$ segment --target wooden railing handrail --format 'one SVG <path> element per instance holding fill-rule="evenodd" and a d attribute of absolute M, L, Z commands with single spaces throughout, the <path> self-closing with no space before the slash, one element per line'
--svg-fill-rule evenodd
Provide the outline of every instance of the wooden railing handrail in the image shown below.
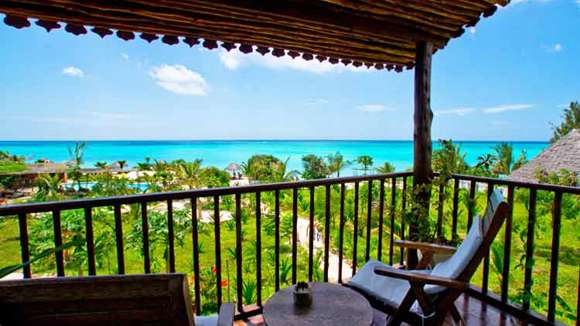
<path fill-rule="evenodd" d="M 528 182 L 518 181 L 506 179 L 502 179 L 490 177 L 467 175 L 457 174 L 453 174 L 452 178 L 467 181 L 474 181 L 482 183 L 505 186 L 510 186 L 540 190 L 557 192 L 573 194 L 580 194 L 580 187 L 567 186 L 548 184 L 542 183 Z"/>

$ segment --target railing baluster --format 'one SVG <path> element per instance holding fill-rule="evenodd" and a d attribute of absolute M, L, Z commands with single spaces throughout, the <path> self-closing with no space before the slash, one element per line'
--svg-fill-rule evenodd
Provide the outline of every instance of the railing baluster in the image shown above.
<path fill-rule="evenodd" d="M 261 246 L 261 193 L 256 191 L 256 255 L 256 272 L 257 294 L 256 292 L 257 304 L 258 306 L 262 306 L 262 269 Z"/>
<path fill-rule="evenodd" d="M 358 214 L 359 208 L 358 210 L 359 200 L 359 183 L 355 182 L 354 205 L 354 211 L 353 230 L 354 228 L 353 237 L 353 248 L 352 271 L 352 276 L 354 277 L 357 267 L 357 255 L 358 233 Z"/>
<path fill-rule="evenodd" d="M 220 199 L 218 195 L 214 195 L 214 231 L 215 253 L 215 257 L 216 285 L 216 293 L 218 308 L 221 307 L 222 301 L 222 290 L 221 285 L 222 281 L 221 276 L 221 250 L 220 227 Z"/>
<path fill-rule="evenodd" d="M 343 261 L 344 241 L 344 211 L 345 189 L 345 184 L 341 182 L 340 189 L 340 207 L 339 242 L 339 254 L 338 277 L 338 282 L 342 284 L 342 271 L 343 273 L 342 266 Z"/>
<path fill-rule="evenodd" d="M 488 249 L 484 258 L 483 265 L 482 287 L 482 292 L 487 295 L 488 289 L 489 278 L 490 258 L 490 254 L 489 249 Z M 492 183 L 488 183 L 487 186 L 487 205 L 490 205 L 490 198 L 494 190 L 494 186 Z"/>
<path fill-rule="evenodd" d="M 406 208 L 407 186 L 407 177 L 403 177 L 403 185 L 401 199 L 401 227 L 400 234 L 401 240 L 405 240 L 405 216 Z M 404 263 L 404 248 L 400 247 L 400 264 L 403 265 Z"/>
<path fill-rule="evenodd" d="M 149 228 L 148 219 L 147 202 L 142 202 L 141 205 L 142 229 L 143 245 L 144 267 L 144 272 L 148 275 L 151 271 L 150 255 L 149 242 Z"/>
<path fill-rule="evenodd" d="M 503 268 L 502 275 L 501 296 L 501 300 L 503 303 L 507 303 L 508 299 L 510 268 L 511 249 L 512 227 L 513 216 L 514 194 L 514 186 L 508 186 L 508 199 L 509 211 L 505 223 L 504 247 Z"/>
<path fill-rule="evenodd" d="M 473 180 L 470 183 L 470 188 L 468 204 L 468 219 L 467 228 L 469 229 L 471 226 L 476 205 L 475 200 L 477 182 Z"/>
<path fill-rule="evenodd" d="M 27 214 L 25 213 L 18 214 L 19 226 L 19 230 L 21 253 L 21 259 L 23 266 L 23 277 L 26 279 L 31 278 L 31 267 L 30 262 L 29 243 L 27 221 Z"/>
<path fill-rule="evenodd" d="M 382 261 L 382 247 L 383 235 L 384 213 L 384 198 L 385 194 L 384 185 L 384 179 L 381 179 L 380 182 L 379 206 L 379 216 L 378 237 L 377 260 Z"/>
<path fill-rule="evenodd" d="M 549 291 L 548 314 L 548 321 L 553 323 L 555 320 L 557 288 L 558 266 L 559 258 L 560 240 L 561 214 L 562 192 L 555 192 L 552 213 L 552 241 L 550 267 L 550 282 Z"/>
<path fill-rule="evenodd" d="M 329 262 L 329 258 L 330 236 L 330 220 L 331 210 L 330 212 L 331 189 L 330 184 L 326 184 L 325 203 L 325 235 L 324 244 L 325 248 L 324 255 L 324 282 L 328 282 Z"/>
<path fill-rule="evenodd" d="M 61 218 L 61 210 L 55 210 L 52 212 L 53 218 L 53 226 L 54 236 L 55 250 L 56 248 L 55 254 L 56 262 L 57 276 L 62 277 L 60 276 L 65 276 L 64 267 L 64 258 L 62 245 L 63 245 L 62 241 Z"/>
<path fill-rule="evenodd" d="M 309 218 L 309 237 L 308 242 L 309 240 L 308 246 L 309 250 L 308 263 L 308 279 L 311 283 L 313 279 L 313 265 L 314 245 L 313 247 L 314 241 L 314 212 L 315 208 L 314 201 L 314 187 L 310 187 L 309 192 L 310 197 Z"/>
<path fill-rule="evenodd" d="M 279 201 L 280 192 L 277 188 L 275 191 L 275 232 L 275 291 L 278 291 L 280 288 L 280 199 Z"/>
<path fill-rule="evenodd" d="M 525 261 L 524 282 L 524 291 L 523 306 L 522 304 L 524 310 L 529 310 L 530 306 L 530 300 L 529 295 L 531 294 L 532 282 L 533 257 L 534 241 L 534 233 L 536 217 L 536 203 L 537 191 L 535 188 L 531 188 L 529 195 L 529 206 L 528 225 L 526 247 L 526 257 Z"/>
<path fill-rule="evenodd" d="M 365 261 L 368 261 L 370 258 L 370 248 L 371 244 L 370 240 L 371 236 L 371 231 L 372 223 L 371 225 L 372 213 L 372 180 L 368 180 L 367 193 L 367 212 L 366 235 L 366 240 L 365 257 Z"/>
<path fill-rule="evenodd" d="M 175 273 L 175 257 L 174 240 L 174 236 L 173 213 L 173 205 L 172 200 L 167 200 L 167 217 L 168 233 L 169 265 L 169 270 L 171 273 Z"/>
<path fill-rule="evenodd" d="M 237 308 L 239 312 L 243 312 L 243 284 L 242 261 L 243 257 L 242 244 L 242 234 L 241 230 L 242 226 L 241 221 L 241 194 L 236 192 L 235 197 L 235 204 L 236 242 L 236 276 L 237 304 Z"/>
<path fill-rule="evenodd" d="M 199 243 L 198 233 L 197 198 L 191 198 L 192 222 L 192 243 L 193 257 L 194 279 L 195 307 L 197 316 L 201 313 L 201 303 L 200 280 Z"/>
<path fill-rule="evenodd" d="M 457 230 L 458 218 L 458 213 L 459 191 L 459 180 L 458 178 L 454 178 L 453 198 L 452 219 L 452 238 L 455 242 L 458 238 Z"/>
<path fill-rule="evenodd" d="M 94 244 L 93 224 L 92 217 L 92 208 L 88 207 L 84 209 L 85 221 L 86 242 L 87 248 L 88 270 L 89 275 L 96 275 L 95 251 Z"/>
<path fill-rule="evenodd" d="M 393 264 L 394 246 L 394 227 L 395 221 L 396 199 L 396 178 L 391 178 L 391 197 L 390 220 L 390 234 L 389 257 L 389 264 L 391 265 Z"/>
<path fill-rule="evenodd" d="M 292 213 L 292 277 L 292 284 L 297 284 L 297 222 L 298 216 L 297 212 L 298 196 L 298 188 L 293 188 Z"/>
<path fill-rule="evenodd" d="M 444 200 L 445 182 L 441 182 L 439 185 L 438 194 L 438 211 L 436 229 L 436 233 L 438 238 L 441 238 L 443 234 L 443 218 L 444 204 Z"/>
<path fill-rule="evenodd" d="M 115 232 L 117 262 L 118 274 L 125 274 L 124 252 L 123 237 L 122 220 L 121 207 L 118 203 L 114 205 Z"/>

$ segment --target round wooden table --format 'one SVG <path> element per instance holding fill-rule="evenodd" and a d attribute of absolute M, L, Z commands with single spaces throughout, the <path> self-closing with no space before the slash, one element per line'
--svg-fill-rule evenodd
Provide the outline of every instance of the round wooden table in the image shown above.
<path fill-rule="evenodd" d="M 340 285 L 327 283 L 309 283 L 313 296 L 313 301 L 311 307 L 298 307 L 294 305 L 293 298 L 293 286 L 281 290 L 274 294 L 266 303 L 263 309 L 263 315 L 266 325 L 270 326 L 293 325 L 299 326 L 342 325 L 371 325 L 373 320 L 373 314 L 372 309 L 368 301 L 360 294 L 351 289 Z"/>

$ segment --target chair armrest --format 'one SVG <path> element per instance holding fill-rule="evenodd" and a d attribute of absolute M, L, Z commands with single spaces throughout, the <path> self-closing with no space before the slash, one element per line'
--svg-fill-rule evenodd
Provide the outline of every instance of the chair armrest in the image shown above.
<path fill-rule="evenodd" d="M 454 253 L 456 250 L 456 248 L 451 246 L 435 244 L 423 242 L 419 242 L 404 240 L 394 240 L 394 244 L 400 247 L 410 249 L 416 249 L 426 251 L 430 251 L 436 253 Z"/>
<path fill-rule="evenodd" d="M 223 304 L 222 304 L 219 311 L 218 320 L 217 326 L 232 326 L 234 321 L 234 304 L 230 303 L 225 303 Z"/>
<path fill-rule="evenodd" d="M 404 270 L 392 269 L 387 269 L 378 267 L 374 269 L 375 274 L 409 281 L 411 283 L 422 284 L 420 285 L 428 284 L 439 285 L 445 287 L 463 291 L 467 289 L 469 286 L 467 283 L 448 278 L 436 276 Z"/>

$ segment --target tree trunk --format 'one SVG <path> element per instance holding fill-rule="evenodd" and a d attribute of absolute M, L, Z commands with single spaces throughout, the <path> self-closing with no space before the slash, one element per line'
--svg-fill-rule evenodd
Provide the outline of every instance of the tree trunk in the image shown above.
<path fill-rule="evenodd" d="M 430 105 L 430 88 L 431 70 L 432 44 L 428 42 L 420 41 L 416 44 L 415 82 L 414 133 L 414 157 L 413 180 L 413 188 L 414 200 L 413 211 L 416 221 L 428 218 L 432 176 L 431 158 L 432 154 L 431 127 L 433 115 Z M 415 250 L 409 250 L 407 256 L 407 264 L 411 269 L 418 264 L 417 253 Z M 416 222 L 409 225 L 409 236 L 412 238 L 417 236 L 418 226 Z"/>

